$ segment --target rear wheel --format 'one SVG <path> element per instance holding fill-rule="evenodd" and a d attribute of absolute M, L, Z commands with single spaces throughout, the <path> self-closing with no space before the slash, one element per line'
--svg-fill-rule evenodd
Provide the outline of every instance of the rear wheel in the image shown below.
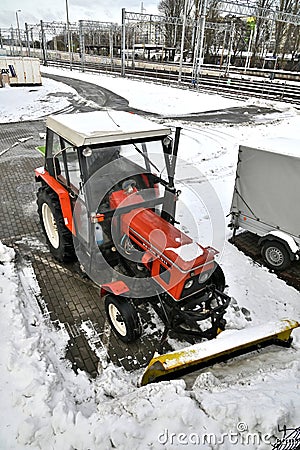
<path fill-rule="evenodd" d="M 42 227 L 47 240 L 48 245 L 52 254 L 57 260 L 65 262 L 71 261 L 76 259 L 73 243 L 73 237 L 71 232 L 66 228 L 62 214 L 58 197 L 54 192 L 47 188 L 40 188 L 37 194 L 37 199 L 38 211 Z"/>
<path fill-rule="evenodd" d="M 289 253 L 285 246 L 281 243 L 276 241 L 266 241 L 262 248 L 261 253 L 268 267 L 276 271 L 284 270 L 291 265 L 291 259 Z"/>
<path fill-rule="evenodd" d="M 119 339 L 126 343 L 133 342 L 137 340 L 141 335 L 141 326 L 137 311 L 130 301 L 126 298 L 119 298 L 112 295 L 107 295 L 105 298 L 105 306 L 106 314 L 108 318 L 110 324 L 113 330 Z"/>

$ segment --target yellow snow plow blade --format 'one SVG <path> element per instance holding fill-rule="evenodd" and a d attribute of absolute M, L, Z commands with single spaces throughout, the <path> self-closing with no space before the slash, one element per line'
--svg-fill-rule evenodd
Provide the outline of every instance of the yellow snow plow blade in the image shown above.
<path fill-rule="evenodd" d="M 259 346 L 265 346 L 271 344 L 279 344 L 288 345 L 290 341 L 290 336 L 293 329 L 299 327 L 300 324 L 296 321 L 284 319 L 276 322 L 273 322 L 232 332 L 229 331 L 220 333 L 217 338 L 187 347 L 180 350 L 161 355 L 154 355 L 147 367 L 142 378 L 141 385 L 143 386 L 175 372 L 190 369 L 194 366 L 203 366 L 210 362 L 227 359 L 233 356 L 244 353 Z"/>

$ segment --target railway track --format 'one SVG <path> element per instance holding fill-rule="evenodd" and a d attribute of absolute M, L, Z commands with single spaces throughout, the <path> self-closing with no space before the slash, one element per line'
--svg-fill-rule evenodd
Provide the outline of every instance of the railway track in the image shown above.
<path fill-rule="evenodd" d="M 202 92 L 218 94 L 229 97 L 249 99 L 251 97 L 258 97 L 262 99 L 278 101 L 293 104 L 297 107 L 300 103 L 300 84 L 279 80 L 274 81 L 264 78 L 260 79 L 236 74 L 231 74 L 225 77 L 223 73 L 218 76 L 213 75 L 201 74 L 198 79 L 196 84 L 192 84 L 192 78 L 190 74 L 183 73 L 179 84 L 178 79 L 178 71 L 170 71 L 159 69 L 145 68 L 138 68 L 126 67 L 126 77 L 133 78 L 142 79 L 146 81 L 157 82 L 170 85 L 174 85 L 196 90 Z M 120 74 L 121 69 L 120 66 L 112 64 L 109 65 L 95 62 L 85 62 L 84 71 L 92 73 L 104 73 L 112 75 Z M 58 60 L 53 59 L 46 62 L 50 66 L 70 68 L 69 61 Z M 80 62 L 73 61 L 72 66 L 72 70 L 77 70 L 82 71 L 82 66 Z"/>

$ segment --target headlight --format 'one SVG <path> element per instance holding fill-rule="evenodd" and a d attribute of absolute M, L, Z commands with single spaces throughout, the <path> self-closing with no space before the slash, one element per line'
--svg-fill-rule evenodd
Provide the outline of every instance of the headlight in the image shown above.
<path fill-rule="evenodd" d="M 184 289 L 189 289 L 193 284 L 193 280 L 192 279 L 188 280 L 185 284 Z"/>
<path fill-rule="evenodd" d="M 83 156 L 88 157 L 90 157 L 92 154 L 93 153 L 92 148 L 88 147 L 85 147 L 82 152 Z"/>
<path fill-rule="evenodd" d="M 211 271 L 208 271 L 200 273 L 199 278 L 198 276 L 198 280 L 199 284 L 202 284 L 206 282 L 209 278 L 211 274 Z"/>
<path fill-rule="evenodd" d="M 172 142 L 172 138 L 170 136 L 166 136 L 163 140 L 163 144 L 165 147 L 169 147 L 170 146 Z"/>

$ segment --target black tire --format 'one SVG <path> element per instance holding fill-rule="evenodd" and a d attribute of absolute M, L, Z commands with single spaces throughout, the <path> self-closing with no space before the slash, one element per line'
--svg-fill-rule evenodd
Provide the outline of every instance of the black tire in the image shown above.
<path fill-rule="evenodd" d="M 280 242 L 274 240 L 272 241 L 266 241 L 263 245 L 261 251 L 262 256 L 267 266 L 271 269 L 275 271 L 281 271 L 285 269 L 290 266 L 291 262 L 291 258 L 289 253 L 285 246 Z"/>
<path fill-rule="evenodd" d="M 130 301 L 126 297 L 121 298 L 108 294 L 105 298 L 105 309 L 108 320 L 114 332 L 120 340 L 126 343 L 134 342 L 140 337 L 142 332 L 141 325 L 137 311 Z"/>
<path fill-rule="evenodd" d="M 38 190 L 37 197 L 38 212 L 40 220 L 50 251 L 57 260 L 63 262 L 68 262 L 76 260 L 76 256 L 73 243 L 73 235 L 66 227 L 64 222 L 58 197 L 51 189 L 42 187 Z"/>
<path fill-rule="evenodd" d="M 221 267 L 216 262 L 216 267 L 212 275 L 209 280 L 209 284 L 211 284 L 215 285 L 216 289 L 217 289 L 222 292 L 225 290 L 226 284 L 225 276 L 223 271 Z"/>

